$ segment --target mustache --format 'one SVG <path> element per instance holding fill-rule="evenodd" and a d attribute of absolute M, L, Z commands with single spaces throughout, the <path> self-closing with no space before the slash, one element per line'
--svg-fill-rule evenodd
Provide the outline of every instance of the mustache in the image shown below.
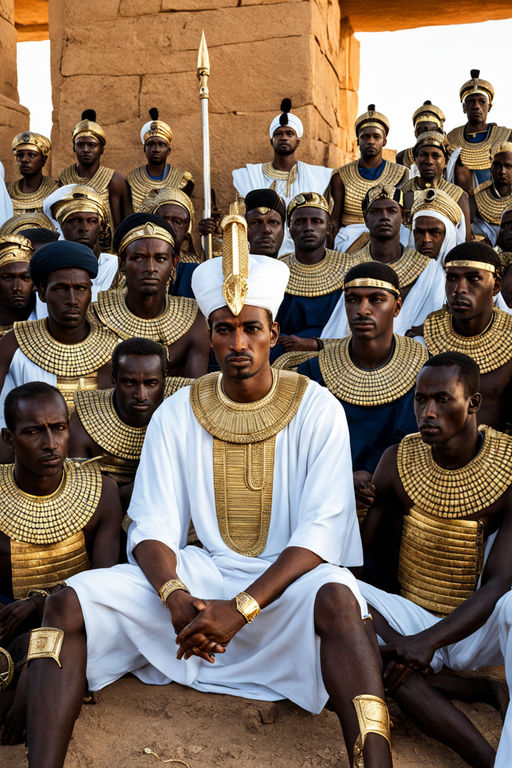
<path fill-rule="evenodd" d="M 225 358 L 225 362 L 229 362 L 234 359 L 242 357 L 248 358 L 252 363 L 253 359 L 253 355 L 247 351 L 246 352 L 240 353 L 233 352 L 228 354 Z"/>

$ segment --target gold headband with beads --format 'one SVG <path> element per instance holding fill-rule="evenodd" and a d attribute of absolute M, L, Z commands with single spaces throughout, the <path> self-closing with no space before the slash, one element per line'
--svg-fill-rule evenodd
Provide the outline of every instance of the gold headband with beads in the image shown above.
<path fill-rule="evenodd" d="M 391 283 L 386 281 L 373 278 L 355 278 L 344 284 L 344 291 L 350 288 L 365 287 L 381 288 L 392 292 L 396 297 L 400 296 L 399 289 Z"/>
<path fill-rule="evenodd" d="M 0 238 L 0 268 L 12 263 L 29 263 L 34 251 L 31 242 L 26 238 L 20 235 L 5 235 Z"/>
<path fill-rule="evenodd" d="M 137 227 L 129 231 L 122 239 L 119 246 L 119 255 L 121 255 L 131 243 L 137 240 L 154 238 L 155 239 L 159 239 L 170 244 L 173 248 L 175 244 L 174 239 L 170 232 L 163 228 L 151 222 L 147 222 L 146 224 Z"/>
<path fill-rule="evenodd" d="M 318 208 L 329 213 L 329 205 L 326 199 L 321 194 L 314 192 L 310 192 L 297 195 L 288 204 L 286 216 L 288 225 L 289 225 L 293 214 L 298 208 L 311 207 Z"/>
<path fill-rule="evenodd" d="M 392 185 L 380 184 L 373 187 L 368 191 L 363 201 L 366 202 L 366 206 L 363 212 L 365 213 L 375 201 L 382 199 L 388 199 L 396 202 L 399 206 L 403 207 L 403 193 L 401 188 L 390 186 Z"/>
<path fill-rule="evenodd" d="M 357 137 L 364 126 L 379 128 L 387 137 L 390 127 L 389 121 L 385 115 L 376 111 L 374 104 L 368 105 L 368 111 L 358 117 L 355 122 L 355 132 Z"/>
<path fill-rule="evenodd" d="M 96 213 L 103 222 L 108 221 L 108 215 L 102 198 L 91 188 L 81 185 L 75 185 L 71 191 L 59 200 L 55 202 L 52 208 L 53 215 L 60 224 L 64 223 L 68 218 L 76 213 Z"/>
<path fill-rule="evenodd" d="M 447 218 L 456 226 L 459 224 L 463 216 L 462 210 L 455 200 L 442 190 L 439 189 L 429 188 L 418 193 L 411 208 L 411 216 L 412 218 L 417 214 L 428 216 L 431 211 L 438 212 Z"/>
<path fill-rule="evenodd" d="M 488 271 L 494 274 L 496 271 L 495 265 L 485 262 L 476 261 L 472 260 L 453 260 L 446 262 L 444 266 L 446 271 L 449 267 L 465 267 L 482 270 Z"/>
<path fill-rule="evenodd" d="M 480 78 L 480 70 L 471 70 L 471 79 L 463 84 L 460 89 L 460 99 L 463 104 L 470 94 L 480 94 L 486 96 L 486 97 L 491 105 L 494 97 L 494 89 L 491 83 Z"/>
<path fill-rule="evenodd" d="M 48 217 L 41 211 L 32 211 L 23 213 L 17 214 L 6 220 L 0 228 L 0 236 L 5 235 L 16 234 L 25 229 L 32 228 L 48 229 L 56 232 L 54 225 Z"/>
<path fill-rule="evenodd" d="M 427 100 L 424 104 L 417 108 L 413 114 L 412 120 L 414 126 L 422 122 L 433 122 L 442 130 L 446 118 L 443 112 L 440 108 L 428 101 Z"/>
<path fill-rule="evenodd" d="M 172 131 L 169 125 L 161 120 L 153 120 L 150 124 L 148 129 L 144 133 L 142 138 L 144 144 L 151 138 L 160 138 L 170 145 L 172 141 Z"/>
<path fill-rule="evenodd" d="M 51 144 L 50 140 L 43 135 L 33 132 L 22 132 L 14 137 L 12 144 L 12 149 L 14 153 L 21 149 L 28 149 L 40 152 L 45 158 L 49 155 Z"/>

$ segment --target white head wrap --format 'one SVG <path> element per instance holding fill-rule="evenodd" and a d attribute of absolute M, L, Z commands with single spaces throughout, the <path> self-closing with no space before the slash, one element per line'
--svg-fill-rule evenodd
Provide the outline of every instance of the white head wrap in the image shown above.
<path fill-rule="evenodd" d="M 76 185 L 77 184 L 69 184 L 57 188 L 44 199 L 43 204 L 43 213 L 49 218 L 56 229 L 59 233 L 59 239 L 64 239 L 60 225 L 52 213 L 52 208 L 56 203 L 61 201 L 66 195 L 70 194 Z"/>
<path fill-rule="evenodd" d="M 289 112 L 285 114 L 287 114 L 288 120 L 286 125 L 292 128 L 296 132 L 299 139 L 302 138 L 304 130 L 302 122 L 298 116 L 293 113 Z M 269 133 L 271 140 L 277 128 L 281 127 L 280 118 L 283 113 L 280 113 L 273 119 L 270 125 Z"/>
<path fill-rule="evenodd" d="M 268 309 L 274 319 L 283 299 L 289 277 L 289 269 L 283 262 L 266 256 L 249 254 L 248 290 L 244 305 L 250 305 Z M 195 269 L 192 276 L 192 288 L 197 302 L 201 311 L 206 318 L 217 309 L 227 306 L 223 293 L 223 285 L 224 279 L 222 258 L 218 257 L 204 262 Z"/>
<path fill-rule="evenodd" d="M 430 209 L 419 210 L 413 217 L 412 226 L 412 231 L 417 220 L 422 217 L 428 217 L 437 219 L 444 224 L 446 233 L 437 258 L 437 261 L 442 264 L 445 256 L 449 251 L 461 242 L 465 242 L 465 224 L 463 216 L 461 214 L 461 220 L 456 228 L 451 220 L 438 211 Z M 458 232 L 461 222 L 464 224 L 464 239 L 460 240 Z"/>

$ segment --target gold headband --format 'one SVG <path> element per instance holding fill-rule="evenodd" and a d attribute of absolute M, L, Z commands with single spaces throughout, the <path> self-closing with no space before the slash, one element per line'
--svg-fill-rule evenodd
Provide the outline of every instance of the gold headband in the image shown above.
<path fill-rule="evenodd" d="M 329 213 L 329 205 L 326 199 L 321 194 L 314 192 L 296 195 L 288 204 L 286 216 L 288 225 L 289 225 L 293 214 L 298 208 L 311 207 L 318 208 Z"/>
<path fill-rule="evenodd" d="M 460 207 L 455 200 L 442 190 L 439 189 L 429 188 L 418 193 L 411 208 L 411 218 L 418 214 L 423 214 L 427 216 L 433 211 L 440 213 L 451 221 L 456 226 L 461 222 L 463 214 Z"/>
<path fill-rule="evenodd" d="M 363 126 L 368 125 L 371 127 L 376 127 L 383 131 L 387 137 L 390 127 L 388 119 L 384 114 L 380 113 L 375 110 L 375 105 L 371 104 L 367 112 L 364 113 L 357 118 L 355 122 L 355 132 L 357 137 Z"/>
<path fill-rule="evenodd" d="M 495 273 L 496 269 L 494 265 L 489 263 L 471 260 L 452 260 L 445 263 L 445 270 L 451 267 L 468 267 L 474 269 L 479 269 Z"/>
<path fill-rule="evenodd" d="M 155 137 L 163 139 L 166 143 L 171 144 L 172 140 L 172 130 L 168 124 L 160 120 L 153 120 L 149 125 L 148 129 L 144 133 L 142 138 L 144 146 L 148 139 Z"/>
<path fill-rule="evenodd" d="M 146 224 L 137 227 L 129 231 L 122 239 L 119 246 L 119 255 L 121 255 L 128 245 L 137 240 L 153 238 L 161 240 L 170 244 L 174 247 L 175 242 L 170 232 L 163 228 L 151 222 L 147 222 Z"/>
<path fill-rule="evenodd" d="M 400 293 L 398 288 L 389 282 L 373 278 L 355 278 L 344 284 L 344 289 L 360 287 L 372 287 L 385 289 L 393 293 L 398 297 Z"/>
<path fill-rule="evenodd" d="M 0 236 L 5 235 L 16 234 L 24 229 L 33 228 L 49 229 L 55 232 L 55 227 L 49 218 L 44 215 L 41 211 L 32 211 L 23 213 L 17 214 L 6 220 L 0 228 Z"/>
<path fill-rule="evenodd" d="M 55 218 L 60 224 L 64 223 L 72 216 L 77 213 L 93 213 L 98 215 L 102 222 L 107 221 L 107 215 L 104 206 L 91 199 L 82 198 L 71 200 L 66 200 L 61 203 L 55 204 L 59 206 L 54 213 Z"/>
<path fill-rule="evenodd" d="M 364 214 L 375 201 L 382 199 L 388 199 L 395 202 L 399 205 L 403 207 L 403 193 L 400 188 L 382 184 L 371 188 L 365 196 L 363 202 L 367 201 L 366 207 L 364 210 Z"/>
<path fill-rule="evenodd" d="M 45 158 L 49 155 L 51 144 L 50 140 L 43 135 L 33 132 L 24 132 L 15 136 L 12 142 L 12 149 L 15 154 L 18 149 L 29 149 L 40 152 Z"/>
<path fill-rule="evenodd" d="M 191 199 L 182 190 L 172 187 L 163 187 L 165 188 L 151 190 L 143 201 L 138 212 L 155 213 L 161 207 L 165 205 L 177 205 L 186 210 L 189 215 L 189 222 L 188 233 L 192 232 L 195 211 Z"/>
<path fill-rule="evenodd" d="M 421 122 L 434 122 L 438 127 L 442 129 L 445 121 L 445 115 L 441 109 L 432 103 L 426 102 L 414 111 L 412 119 L 414 126 Z"/>
<path fill-rule="evenodd" d="M 18 235 L 5 235 L 0 238 L 0 268 L 12 263 L 29 263 L 33 253 L 33 248 L 31 242 L 25 237 Z"/>
<path fill-rule="evenodd" d="M 512 141 L 506 141 L 499 144 L 491 149 L 491 157 L 494 161 L 495 156 L 498 154 L 507 152 L 512 153 Z"/>
<path fill-rule="evenodd" d="M 442 120 L 435 115 L 429 112 L 421 112 L 416 118 L 413 122 L 415 126 L 422 122 L 431 122 L 437 125 L 442 130 L 444 125 L 444 120 Z"/>
<path fill-rule="evenodd" d="M 80 137 L 91 137 L 99 141 L 102 145 L 106 145 L 106 137 L 103 128 L 96 122 L 89 120 L 81 120 L 75 127 L 73 131 L 73 143 Z"/>
<path fill-rule="evenodd" d="M 441 148 L 446 158 L 448 154 L 448 144 L 447 139 L 444 133 L 440 131 L 427 131 L 420 134 L 413 149 L 413 156 L 416 157 L 419 151 L 425 146 L 432 146 Z"/>

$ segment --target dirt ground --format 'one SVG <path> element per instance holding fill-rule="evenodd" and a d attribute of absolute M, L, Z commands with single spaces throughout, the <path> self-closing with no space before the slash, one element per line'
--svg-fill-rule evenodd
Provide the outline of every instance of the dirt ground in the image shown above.
<path fill-rule="evenodd" d="M 175 684 L 164 686 L 147 686 L 132 678 L 125 678 L 96 695 L 96 705 L 84 706 L 75 730 L 65 768 L 157 768 L 162 764 L 144 750 L 147 746 L 165 760 L 174 758 L 185 762 L 170 762 L 171 768 L 267 768 L 349 768 L 336 716 L 325 709 L 319 716 L 312 716 L 289 702 L 268 703 L 249 701 L 228 696 L 200 693 Z M 391 704 L 391 713 L 395 724 L 392 733 L 395 768 L 457 768 L 466 764 L 449 750 L 425 737 Z M 483 732 L 493 746 L 497 745 L 502 723 L 495 710 L 485 704 L 459 705 Z M 0 765 L 4 768 L 26 768 L 23 747 L 0 747 Z"/>

